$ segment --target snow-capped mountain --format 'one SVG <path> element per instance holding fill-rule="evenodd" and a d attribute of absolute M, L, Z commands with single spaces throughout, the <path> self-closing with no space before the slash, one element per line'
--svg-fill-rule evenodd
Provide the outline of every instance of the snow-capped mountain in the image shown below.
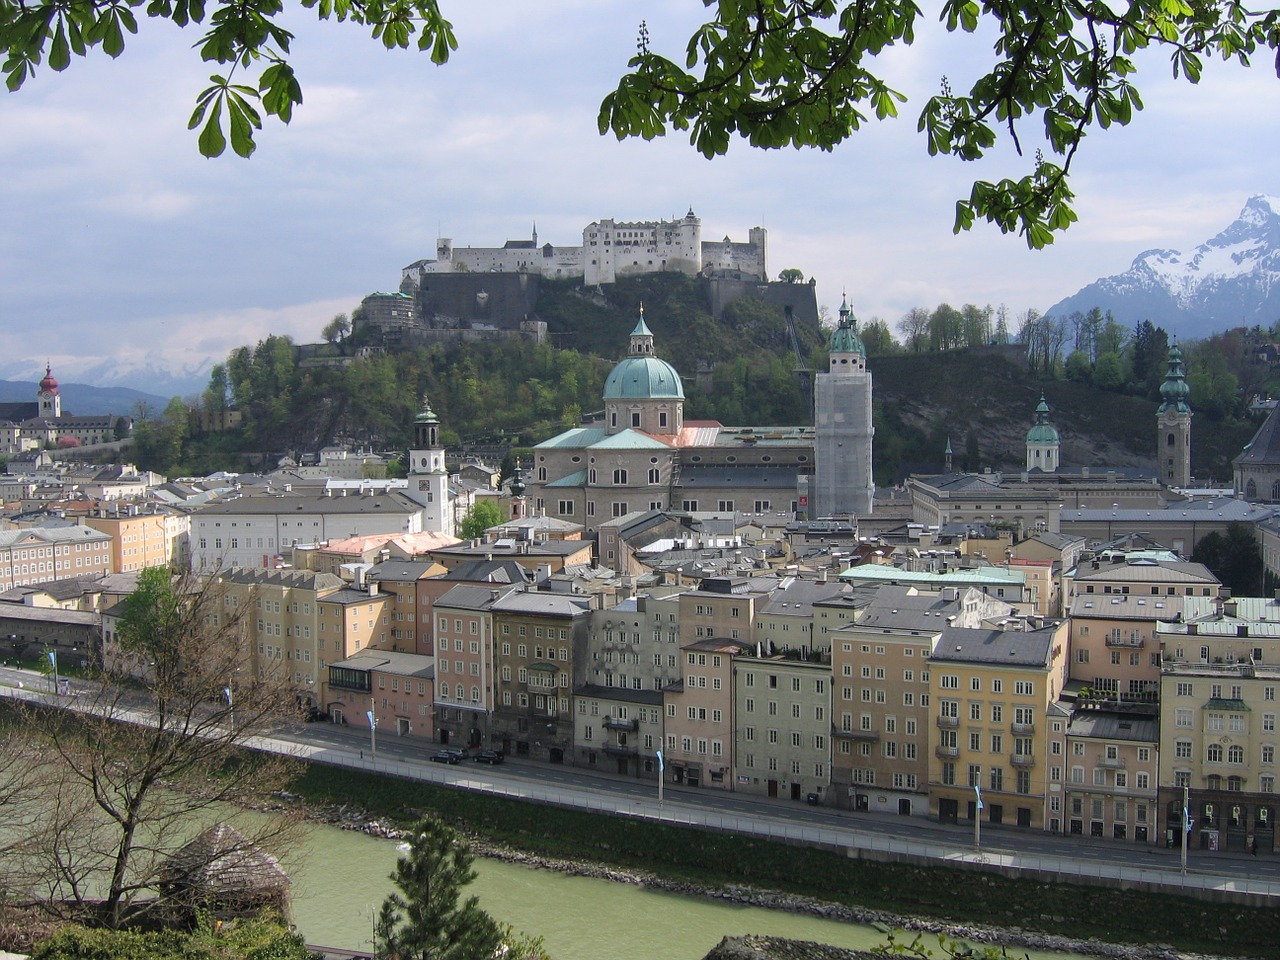
<path fill-rule="evenodd" d="M 154 396 L 167 397 L 197 395 L 207 386 L 209 371 L 215 361 L 211 358 L 204 359 L 186 358 L 170 362 L 168 358 L 141 355 L 116 357 L 56 355 L 48 357 L 9 357 L 0 363 L 0 380 L 37 383 L 44 374 L 46 362 L 51 364 L 54 375 L 62 382 L 76 382 L 106 388 L 125 388 Z"/>
<path fill-rule="evenodd" d="M 1059 318 L 1095 307 L 1112 311 L 1117 321 L 1128 326 L 1145 319 L 1185 337 L 1201 337 L 1236 326 L 1269 326 L 1280 318 L 1280 198 L 1258 195 L 1249 199 L 1237 219 L 1218 235 L 1198 246 L 1188 255 L 1172 249 L 1149 249 L 1136 257 L 1128 271 L 1098 280 L 1051 307 L 1046 313 Z"/>

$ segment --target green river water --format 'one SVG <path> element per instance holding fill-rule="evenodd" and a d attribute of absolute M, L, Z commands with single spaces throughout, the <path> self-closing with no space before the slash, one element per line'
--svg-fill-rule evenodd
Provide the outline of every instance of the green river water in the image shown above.
<path fill-rule="evenodd" d="M 884 939 L 871 927 L 654 891 L 612 881 L 570 876 L 536 868 L 477 858 L 478 880 L 469 888 L 493 917 L 525 932 L 542 936 L 553 960 L 698 960 L 726 935 L 754 933 L 818 941 L 843 947 L 868 949 Z M 287 865 L 294 882 L 294 921 L 309 943 L 352 949 L 368 947 L 374 914 L 392 885 L 388 877 L 398 855 L 396 843 L 330 827 L 316 827 L 304 849 Z M 1032 953 L 1033 960 L 1068 960 L 1069 954 Z"/>

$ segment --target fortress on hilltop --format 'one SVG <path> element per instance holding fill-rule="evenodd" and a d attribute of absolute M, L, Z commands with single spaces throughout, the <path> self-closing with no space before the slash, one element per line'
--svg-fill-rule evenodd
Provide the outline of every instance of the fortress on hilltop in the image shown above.
<path fill-rule="evenodd" d="M 581 246 L 539 245 L 535 223 L 530 239 L 509 240 L 501 247 L 455 247 L 451 238 L 438 238 L 435 258 L 416 261 L 402 269 L 401 292 L 415 294 L 430 275 L 454 273 L 530 273 L 546 279 L 581 279 L 585 286 L 612 283 L 620 277 L 666 272 L 697 276 L 767 280 L 766 258 L 767 232 L 762 226 L 749 229 L 747 242 L 734 242 L 727 236 L 719 241 L 703 241 L 700 221 L 691 208 L 685 216 L 677 220 L 629 222 L 606 219 L 591 222 L 583 228 Z"/>
<path fill-rule="evenodd" d="M 815 284 L 770 282 L 767 267 L 767 229 L 750 227 L 746 242 L 702 240 L 702 222 L 691 209 L 679 219 L 632 222 L 601 219 L 584 226 L 580 245 L 564 246 L 539 242 L 536 223 L 528 239 L 509 239 L 500 247 L 456 247 L 451 238 L 438 238 L 434 258 L 417 260 L 402 269 L 398 292 L 369 294 L 362 303 L 357 324 L 375 337 L 376 349 L 394 349 L 421 343 L 518 338 L 541 343 L 546 336 L 546 325 L 536 312 L 542 281 L 575 281 L 595 292 L 623 278 L 675 273 L 698 280 L 712 316 L 719 318 L 726 305 L 745 295 L 755 296 L 792 312 L 799 323 L 818 324 Z"/>

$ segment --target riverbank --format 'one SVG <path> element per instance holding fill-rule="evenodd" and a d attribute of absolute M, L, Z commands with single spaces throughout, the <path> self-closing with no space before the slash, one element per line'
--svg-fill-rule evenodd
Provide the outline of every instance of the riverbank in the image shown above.
<path fill-rule="evenodd" d="M 921 933 L 930 947 L 934 936 L 1009 949 L 1014 958 L 1023 950 L 1081 954 L 1114 960 L 1201 960 L 1205 955 L 1182 952 L 1170 946 L 1121 946 L 1093 938 L 1085 939 L 1014 928 L 999 928 L 978 924 L 962 924 L 912 917 L 888 910 L 874 909 L 809 896 L 739 884 L 709 885 L 667 877 L 652 871 L 622 869 L 597 862 L 546 856 L 501 844 L 469 832 L 473 851 L 477 856 L 570 875 L 637 886 L 674 894 L 875 927 L 884 931 L 901 930 L 909 932 L 908 940 Z M 309 808 L 309 816 L 319 822 L 394 842 L 406 840 L 408 822 L 392 817 L 375 817 L 357 804 Z"/>
<path fill-rule="evenodd" d="M 798 845 L 668 823 L 587 812 L 338 767 L 310 765 L 292 788 L 319 809 L 327 805 L 365 810 L 372 819 L 405 825 L 422 812 L 431 812 L 483 843 L 540 857 L 655 877 L 654 881 L 708 891 L 765 890 L 823 901 L 855 912 L 851 916 L 919 918 L 916 923 L 950 929 L 1008 930 L 1019 936 L 1058 936 L 1093 953 L 1106 953 L 1106 946 L 1117 945 L 1155 957 L 1198 955 L 1271 958 L 1280 939 L 1280 911 L 1109 886 L 1088 886 L 935 865 L 862 860 L 843 851 Z"/>

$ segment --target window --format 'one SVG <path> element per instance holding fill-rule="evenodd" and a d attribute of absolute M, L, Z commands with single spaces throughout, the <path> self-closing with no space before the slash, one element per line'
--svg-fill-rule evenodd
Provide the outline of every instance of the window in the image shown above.
<path fill-rule="evenodd" d="M 958 689 L 959 685 L 959 677 L 956 675 L 940 675 L 940 687 L 943 689 Z"/>
<path fill-rule="evenodd" d="M 628 474 L 626 469 L 619 468 L 613 471 L 613 485 L 626 485 L 628 481 Z"/>

